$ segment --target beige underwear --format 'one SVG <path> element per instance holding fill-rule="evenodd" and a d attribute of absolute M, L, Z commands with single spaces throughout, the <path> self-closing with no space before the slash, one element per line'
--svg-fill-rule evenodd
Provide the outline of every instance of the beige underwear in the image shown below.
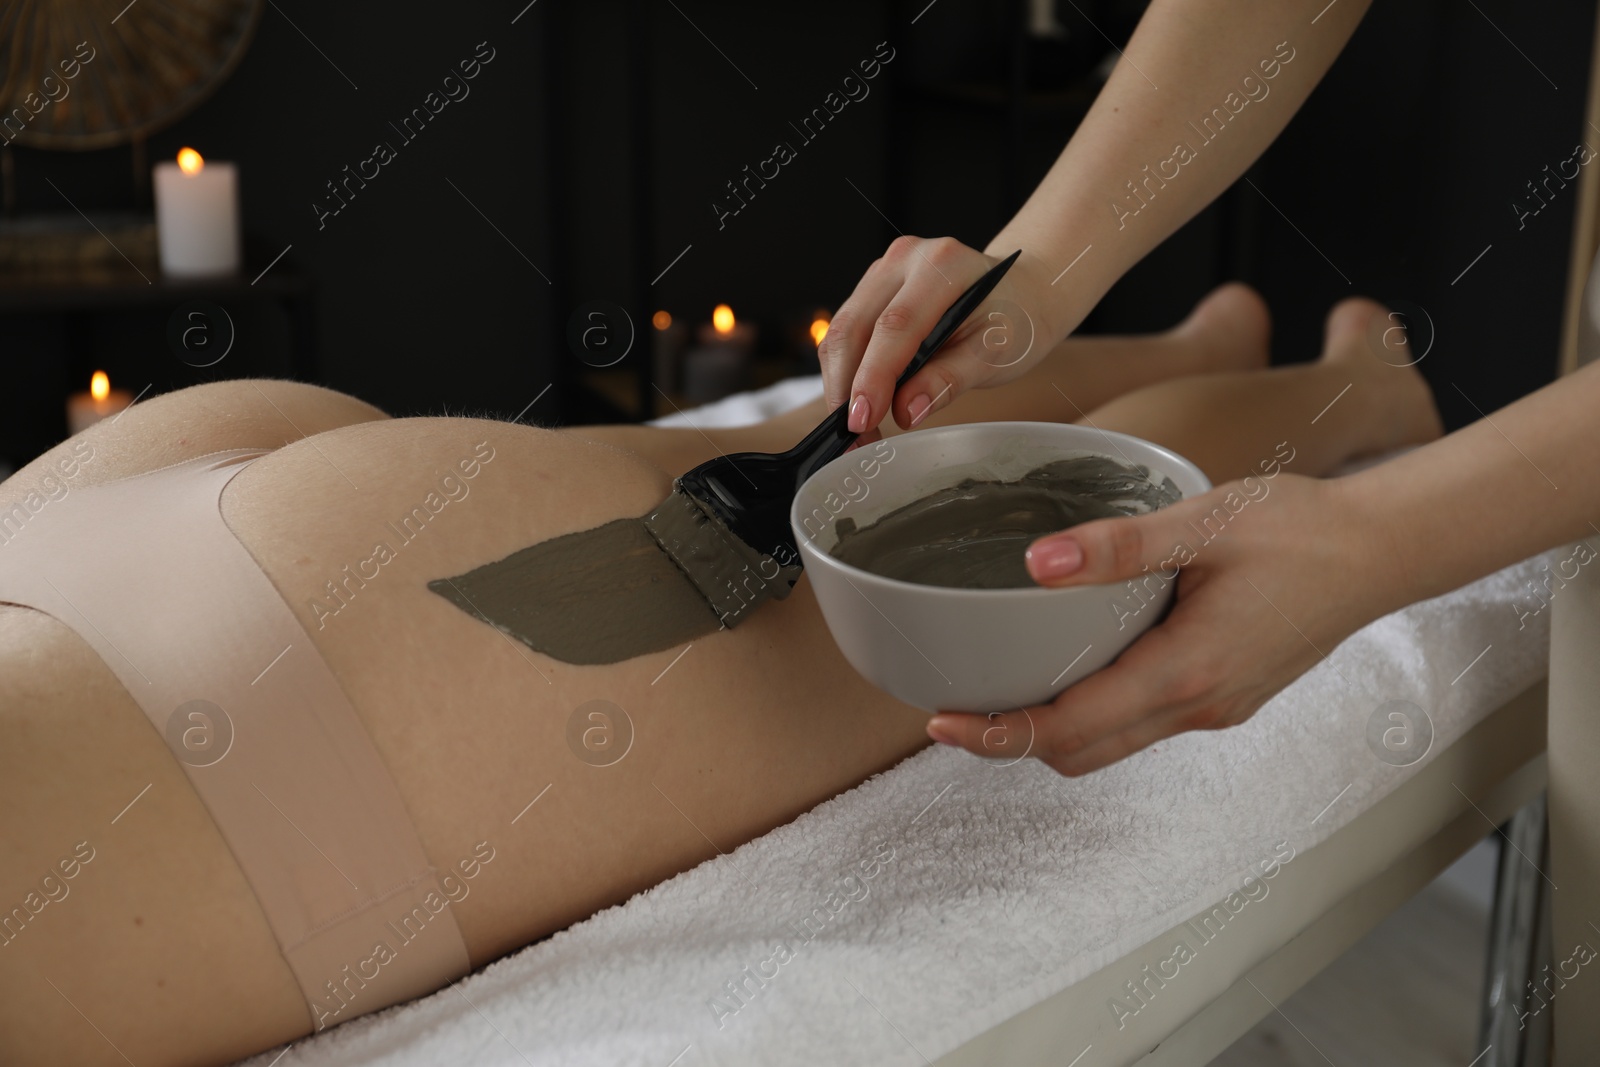
<path fill-rule="evenodd" d="M 437 989 L 470 969 L 465 943 L 399 793 L 341 686 L 286 602 L 222 519 L 219 498 L 229 480 L 265 450 L 221 452 L 113 483 L 73 489 L 16 522 L 0 512 L 0 601 L 43 611 L 75 630 L 102 657 L 166 739 L 238 862 L 309 1004 L 315 1030 Z"/>

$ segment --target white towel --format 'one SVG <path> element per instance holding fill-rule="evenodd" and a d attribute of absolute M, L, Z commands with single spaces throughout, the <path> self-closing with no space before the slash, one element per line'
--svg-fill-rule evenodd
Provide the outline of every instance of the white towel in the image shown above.
<path fill-rule="evenodd" d="M 923 1064 L 1091 973 L 1221 898 L 1285 839 L 1299 851 L 1312 847 L 1387 794 L 1488 713 L 1544 675 L 1548 611 L 1521 622 L 1514 607 L 1536 559 L 1379 621 L 1357 633 L 1240 728 L 1183 735 L 1084 779 L 1065 779 L 1029 759 L 1008 767 L 939 746 L 926 751 L 778 829 L 496 963 L 433 996 L 346 1024 L 294 1047 L 295 1065 L 520 1065 Z M 1366 742 L 1367 721 L 1379 704 L 1410 700 L 1428 711 L 1436 735 L 1430 756 L 1404 769 L 1377 760 Z M 267 1067 L 278 1049 L 251 1062 Z"/>

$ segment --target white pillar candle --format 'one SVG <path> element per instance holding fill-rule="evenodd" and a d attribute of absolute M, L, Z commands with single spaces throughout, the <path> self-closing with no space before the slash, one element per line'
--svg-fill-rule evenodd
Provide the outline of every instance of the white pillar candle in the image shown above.
<path fill-rule="evenodd" d="M 165 274 L 176 276 L 200 276 L 236 273 L 240 265 L 240 240 L 238 214 L 237 170 L 231 162 L 205 162 L 195 150 L 186 148 L 179 153 L 177 162 L 159 162 L 154 169 L 154 187 L 161 268 Z"/>
<path fill-rule="evenodd" d="M 70 435 L 77 435 L 96 423 L 119 413 L 133 403 L 133 397 L 124 390 L 111 388 L 108 376 L 102 371 L 96 371 L 92 378 L 90 391 L 73 394 L 68 398 L 67 415 Z"/>

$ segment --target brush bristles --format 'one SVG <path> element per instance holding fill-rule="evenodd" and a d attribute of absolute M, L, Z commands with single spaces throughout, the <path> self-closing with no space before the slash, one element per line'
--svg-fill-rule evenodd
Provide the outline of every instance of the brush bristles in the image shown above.
<path fill-rule="evenodd" d="M 723 522 L 708 511 L 702 503 L 676 483 L 672 494 L 644 518 L 644 525 L 664 551 L 688 577 L 724 624 L 733 628 L 767 598 L 786 598 L 801 569 L 797 566 L 781 567 L 772 557 L 755 550 L 731 533 Z"/>

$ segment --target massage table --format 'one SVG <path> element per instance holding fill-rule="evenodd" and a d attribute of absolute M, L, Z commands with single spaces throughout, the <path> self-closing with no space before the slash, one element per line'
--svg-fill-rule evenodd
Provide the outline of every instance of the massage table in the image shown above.
<path fill-rule="evenodd" d="M 251 1066 L 437 1064 L 780 1064 L 1033 1065 L 1203 1064 L 1219 1053 L 1479 840 L 1503 824 L 1536 859 L 1542 837 L 1550 609 L 1523 617 L 1515 607 L 1535 569 L 1556 551 L 1369 625 L 1238 728 L 1182 735 L 1086 778 L 1065 779 L 1032 760 L 985 760 L 937 745 L 762 837 L 488 966 L 440 992 L 253 1058 Z M 1541 903 L 1514 850 L 1505 849 L 1498 961 L 1503 1016 L 1505 979 L 1530 965 Z M 816 377 L 789 380 L 661 422 L 705 426 L 753 421 L 812 399 L 821 387 Z M 1396 756 L 1380 738 L 1397 706 L 1407 716 Z"/>

